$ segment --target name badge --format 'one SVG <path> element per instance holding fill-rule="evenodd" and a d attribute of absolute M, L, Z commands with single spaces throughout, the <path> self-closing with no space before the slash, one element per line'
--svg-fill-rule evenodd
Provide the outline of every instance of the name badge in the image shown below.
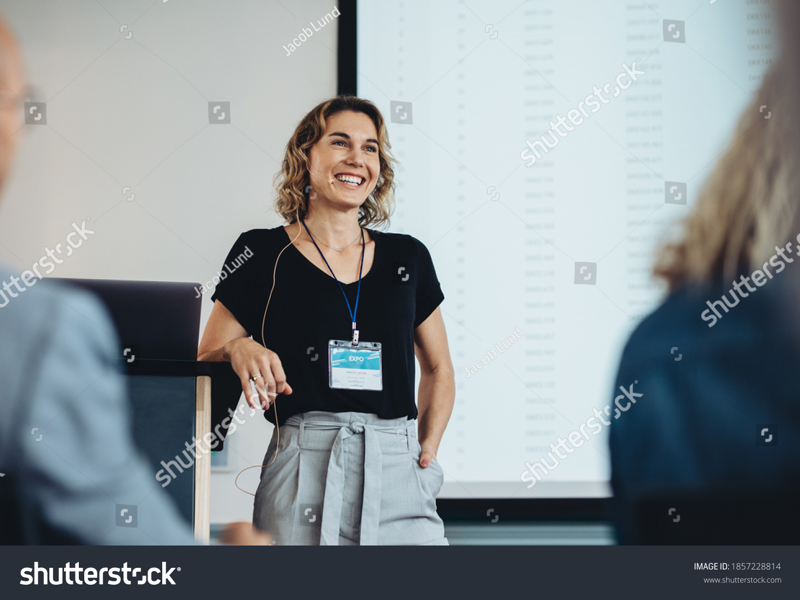
<path fill-rule="evenodd" d="M 370 342 L 360 342 L 354 346 L 349 340 L 330 340 L 328 346 L 329 386 L 333 389 L 367 390 L 382 391 L 382 343 Z"/>

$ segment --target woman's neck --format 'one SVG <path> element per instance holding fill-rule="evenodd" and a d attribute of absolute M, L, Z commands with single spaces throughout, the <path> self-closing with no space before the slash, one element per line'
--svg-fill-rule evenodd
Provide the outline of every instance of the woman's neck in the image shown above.
<path fill-rule="evenodd" d="M 362 233 L 358 220 L 358 209 L 344 213 L 340 212 L 309 211 L 304 221 L 316 241 L 338 248 L 342 248 L 353 242 Z M 302 224 L 297 224 L 303 231 L 302 235 L 308 236 Z"/>

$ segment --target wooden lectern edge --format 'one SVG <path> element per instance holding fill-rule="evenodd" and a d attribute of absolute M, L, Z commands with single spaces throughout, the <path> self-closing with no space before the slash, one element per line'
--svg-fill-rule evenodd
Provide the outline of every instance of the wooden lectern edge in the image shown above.
<path fill-rule="evenodd" d="M 210 470 L 211 454 L 203 454 L 196 452 L 198 458 L 195 462 L 194 502 L 194 537 L 199 542 L 208 544 L 210 539 L 210 486 L 211 474 Z M 195 439 L 199 442 L 205 435 L 211 431 L 211 378 L 207 376 L 197 376 L 196 381 L 196 404 Z"/>

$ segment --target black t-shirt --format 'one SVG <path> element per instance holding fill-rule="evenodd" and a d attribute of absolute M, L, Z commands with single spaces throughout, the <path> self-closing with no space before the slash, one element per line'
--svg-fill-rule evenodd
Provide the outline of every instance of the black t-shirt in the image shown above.
<path fill-rule="evenodd" d="M 278 355 L 293 394 L 276 396 L 279 424 L 292 415 L 315 410 L 334 412 L 356 411 L 375 414 L 382 418 L 417 417 L 414 388 L 415 378 L 414 331 L 436 308 L 444 298 L 429 252 L 423 243 L 409 235 L 367 230 L 375 243 L 373 265 L 363 277 L 356 319 L 360 341 L 382 343 L 382 391 L 330 389 L 328 369 L 328 340 L 352 340 L 352 324 L 345 299 L 335 279 L 312 263 L 293 244 L 285 228 L 280 227 L 251 230 L 240 235 L 230 251 L 222 268 L 226 278 L 218 283 L 211 300 L 219 300 L 258 343 L 262 343 L 261 330 L 267 301 L 272 285 L 276 257 L 288 245 L 278 263 L 274 289 L 264 324 L 264 340 L 267 347 Z M 353 310 L 358 287 L 357 281 L 342 286 Z M 267 410 L 264 417 L 274 424 L 274 411 Z"/>

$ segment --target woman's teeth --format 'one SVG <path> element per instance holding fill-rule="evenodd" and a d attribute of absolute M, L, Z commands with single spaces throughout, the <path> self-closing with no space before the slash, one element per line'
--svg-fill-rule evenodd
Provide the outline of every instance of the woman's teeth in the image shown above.
<path fill-rule="evenodd" d="M 364 179 L 345 176 L 343 177 L 336 177 L 337 181 L 341 182 L 349 187 L 356 188 L 360 186 L 363 180 Z"/>

